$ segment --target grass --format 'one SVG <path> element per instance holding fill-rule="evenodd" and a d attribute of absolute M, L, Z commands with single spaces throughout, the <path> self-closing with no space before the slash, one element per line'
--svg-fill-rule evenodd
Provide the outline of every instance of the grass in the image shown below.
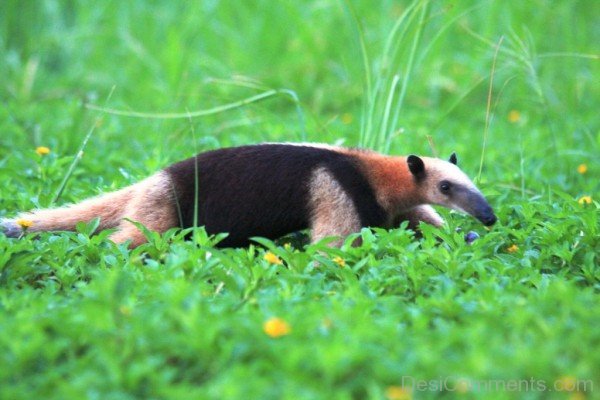
<path fill-rule="evenodd" d="M 185 398 L 388 399 L 449 397 L 595 399 L 600 389 L 600 290 L 599 241 L 600 68 L 597 21 L 600 5 L 593 1 L 465 1 L 460 3 L 391 1 L 178 2 L 110 1 L 98 3 L 6 0 L 0 3 L 0 174 L 0 218 L 28 208 L 49 206 L 61 191 L 60 204 L 123 187 L 197 151 L 261 141 L 306 140 L 375 147 L 393 154 L 458 155 L 461 167 L 474 178 L 481 167 L 479 184 L 501 219 L 489 232 L 472 219 L 442 210 L 449 226 L 440 230 L 426 228 L 420 241 L 405 229 L 362 231 L 363 245 L 339 249 L 259 240 L 250 248 L 219 250 L 200 228 L 192 241 L 183 241 L 185 232 L 148 233 L 149 243 L 131 251 L 107 241 L 107 232 L 93 236 L 94 223 L 80 225 L 78 232 L 0 240 L 0 398 L 71 398 L 134 399 Z M 471 245 L 464 244 L 463 233 L 473 229 L 482 236 Z M 37 155 L 37 146 L 48 146 L 50 154 Z"/>

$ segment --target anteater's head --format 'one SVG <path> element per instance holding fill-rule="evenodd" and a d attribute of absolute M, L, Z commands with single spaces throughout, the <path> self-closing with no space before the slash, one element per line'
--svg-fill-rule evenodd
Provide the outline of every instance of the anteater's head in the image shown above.
<path fill-rule="evenodd" d="M 424 203 L 439 205 L 452 209 L 470 214 L 487 226 L 493 225 L 497 219 L 491 207 L 481 193 L 473 183 L 457 166 L 457 155 L 453 153 L 448 161 L 433 158 L 411 155 L 407 157 L 407 162 L 416 184 L 419 196 Z"/>

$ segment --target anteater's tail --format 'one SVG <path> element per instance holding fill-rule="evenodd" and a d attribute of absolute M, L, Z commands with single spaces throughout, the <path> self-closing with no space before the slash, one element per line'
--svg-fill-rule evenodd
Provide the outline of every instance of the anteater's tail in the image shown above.
<path fill-rule="evenodd" d="M 89 222 L 96 218 L 100 218 L 99 230 L 117 228 L 109 237 L 115 242 L 120 243 L 130 240 L 132 248 L 146 241 L 145 236 L 134 224 L 129 223 L 126 219 L 142 223 L 148 229 L 162 233 L 169 229 L 180 225 L 175 205 L 174 187 L 169 177 L 165 172 L 161 171 L 133 185 L 118 191 L 95 197 L 76 204 L 60 208 L 36 210 L 20 214 L 14 219 L 0 219 L 0 230 L 10 237 L 18 237 L 25 231 L 30 232 L 74 230 L 78 222 Z"/>
<path fill-rule="evenodd" d="M 53 231 L 70 231 L 75 230 L 76 224 L 80 222 L 89 222 L 96 218 L 100 218 L 99 230 L 117 227 L 135 193 L 135 185 L 120 190 L 88 199 L 79 203 L 59 208 L 35 210 L 19 214 L 17 217 L 9 219 L 0 219 L 0 231 L 10 237 L 18 237 L 25 231 L 30 232 Z"/>

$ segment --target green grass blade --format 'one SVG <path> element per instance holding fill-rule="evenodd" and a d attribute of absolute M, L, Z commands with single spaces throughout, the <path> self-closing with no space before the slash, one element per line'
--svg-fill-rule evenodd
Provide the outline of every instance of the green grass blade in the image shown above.
<path fill-rule="evenodd" d="M 491 71 L 490 76 L 490 82 L 488 90 L 486 109 L 485 127 L 484 127 L 482 147 L 480 159 L 480 163 L 476 181 L 479 182 L 481 178 L 485 153 L 489 131 L 491 115 L 492 93 L 493 89 L 493 85 L 496 67 L 496 63 L 499 51 L 504 38 L 502 35 L 496 46 L 496 50 L 493 59 Z"/>
<path fill-rule="evenodd" d="M 392 130 L 396 128 L 406 95 L 415 63 L 416 54 L 425 25 L 425 20 L 428 10 L 428 1 L 424 1 L 422 5 L 417 27 L 414 35 L 412 44 L 402 82 L 395 113 L 392 122 Z M 387 134 L 383 151 L 387 153 L 391 147 L 392 131 L 385 133 Z"/>
<path fill-rule="evenodd" d="M 237 101 L 207 109 L 181 113 L 155 113 L 147 112 L 129 111 L 97 106 L 92 104 L 87 104 L 86 107 L 93 110 L 109 114 L 127 117 L 151 119 L 186 119 L 207 116 L 217 114 L 242 107 L 257 102 L 276 96 L 281 95 L 289 96 L 289 91 L 277 89 L 273 89 L 262 93 Z"/>
<path fill-rule="evenodd" d="M 359 137 L 359 146 L 366 147 L 368 138 L 370 137 L 373 127 L 373 120 L 370 111 L 372 108 L 373 102 L 372 79 L 371 63 L 367 49 L 363 25 L 359 18 L 353 5 L 349 0 L 344 0 L 345 7 L 350 13 L 353 22 L 357 32 L 357 37 L 359 42 L 361 59 L 364 72 L 363 77 L 363 83 L 364 87 L 363 92 L 363 111 L 361 125 L 361 131 Z"/>
<path fill-rule="evenodd" d="M 77 165 L 81 159 L 83 155 L 85 149 L 89 140 L 95 131 L 102 123 L 102 118 L 96 118 L 94 122 L 88 131 L 81 144 L 71 163 L 56 192 L 51 202 L 51 205 L 55 204 L 59 199 L 63 192 Z M 113 86 L 106 100 L 107 103 L 113 95 L 116 86 Z"/>

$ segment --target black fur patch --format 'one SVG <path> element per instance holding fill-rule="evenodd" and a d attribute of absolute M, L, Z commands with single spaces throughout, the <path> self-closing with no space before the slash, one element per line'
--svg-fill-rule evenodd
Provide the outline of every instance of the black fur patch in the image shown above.
<path fill-rule="evenodd" d="M 280 144 L 266 144 L 222 149 L 207 152 L 175 164 L 165 169 L 174 183 L 184 227 L 194 226 L 195 174 L 195 159 L 198 167 L 198 225 L 204 225 L 209 234 L 228 232 L 229 236 L 219 244 L 223 247 L 247 246 L 249 237 L 258 236 L 274 239 L 289 233 L 307 228 L 310 222 L 309 187 L 312 172 L 319 167 L 327 168 L 353 200 L 363 226 L 381 226 L 386 220 L 385 211 L 378 205 L 374 192 L 365 176 L 360 172 L 356 159 L 350 155 L 340 153 L 330 149 Z"/>
<path fill-rule="evenodd" d="M 419 157 L 414 155 L 409 155 L 407 158 L 407 163 L 410 171 L 415 179 L 415 180 L 419 181 L 423 180 L 426 176 L 426 172 L 425 167 L 423 160 Z"/>
<path fill-rule="evenodd" d="M 457 156 L 455 152 L 453 152 L 449 158 L 449 162 L 455 165 L 457 165 Z"/>

